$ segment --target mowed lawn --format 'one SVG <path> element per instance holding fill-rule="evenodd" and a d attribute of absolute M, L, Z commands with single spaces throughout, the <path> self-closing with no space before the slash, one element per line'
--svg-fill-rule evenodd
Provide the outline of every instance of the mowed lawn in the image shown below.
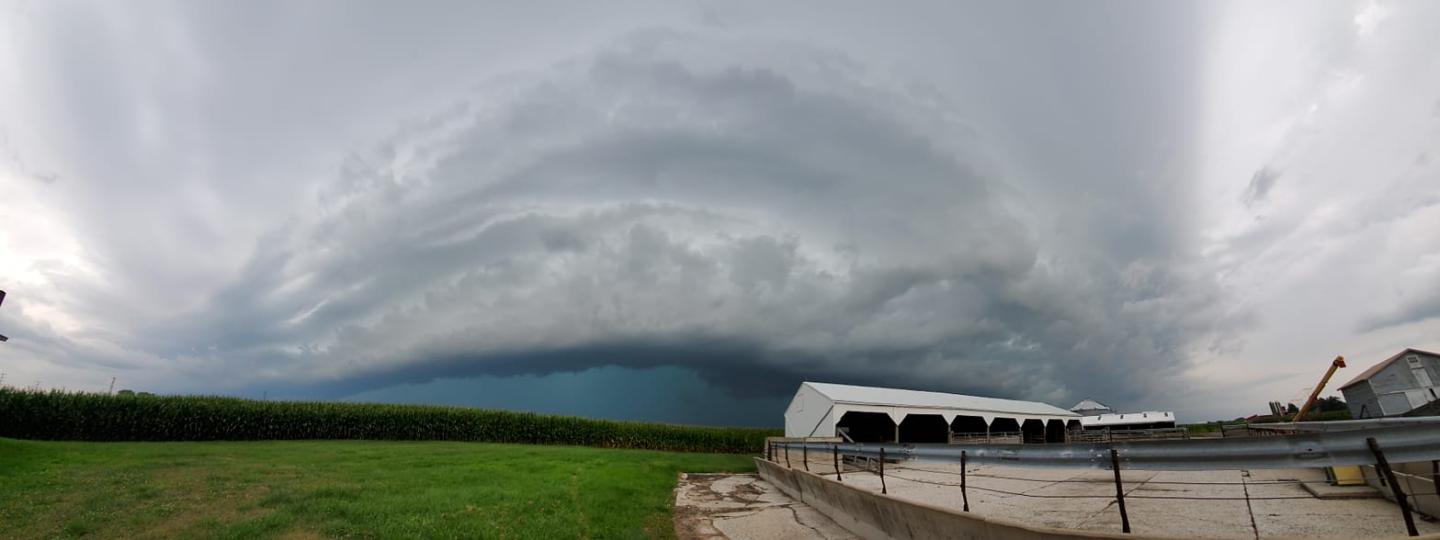
<path fill-rule="evenodd" d="M 753 471 L 750 456 L 455 442 L 315 441 L 117 443 L 25 441 L 0 438 L 0 538 L 106 537 L 111 538 L 314 538 L 319 537 L 410 538 L 672 538 L 670 496 L 679 472 Z"/>

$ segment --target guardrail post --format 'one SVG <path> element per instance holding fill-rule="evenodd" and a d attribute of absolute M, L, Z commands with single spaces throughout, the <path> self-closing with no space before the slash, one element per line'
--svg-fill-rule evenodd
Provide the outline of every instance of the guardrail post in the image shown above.
<path fill-rule="evenodd" d="M 809 472 L 808 461 L 808 444 L 802 444 L 802 463 L 805 471 Z"/>
<path fill-rule="evenodd" d="M 1376 461 L 1376 468 L 1386 477 L 1402 513 L 1409 536 L 1419 536 L 1418 531 L 1415 525 L 1408 501 L 1393 472 L 1375 438 L 1371 437 L 1365 440 Z"/>
<path fill-rule="evenodd" d="M 885 455 L 885 451 L 883 447 L 879 450 L 879 463 L 878 467 L 880 479 L 882 484 L 882 494 L 888 494 L 884 475 Z"/>
<path fill-rule="evenodd" d="M 1432 485 L 1435 489 L 1437 497 L 1440 497 L 1440 461 L 1433 460 L 1431 461 L 1432 467 Z"/>
<path fill-rule="evenodd" d="M 969 512 L 968 500 L 968 496 L 966 488 L 966 462 L 967 458 L 966 451 L 962 449 L 960 462 L 961 466 L 961 484 L 963 507 L 963 512 Z"/>
<path fill-rule="evenodd" d="M 782 448 L 784 449 L 787 468 L 793 468 L 790 461 L 790 453 L 789 448 L 790 446 L 788 442 L 783 444 Z"/>
<path fill-rule="evenodd" d="M 832 450 L 834 461 L 835 472 L 837 476 L 837 482 L 843 482 L 840 461 L 838 453 L 838 445 L 832 445 Z"/>
<path fill-rule="evenodd" d="M 1116 498 L 1122 522 L 1122 531 L 1130 534 L 1131 530 L 1124 500 L 1124 494 L 1117 449 L 1112 448 L 1110 451 L 1116 488 Z"/>
<path fill-rule="evenodd" d="M 765 445 L 765 449 L 766 457 L 767 461 L 774 462 L 773 449 L 773 443 L 767 439 Z"/>

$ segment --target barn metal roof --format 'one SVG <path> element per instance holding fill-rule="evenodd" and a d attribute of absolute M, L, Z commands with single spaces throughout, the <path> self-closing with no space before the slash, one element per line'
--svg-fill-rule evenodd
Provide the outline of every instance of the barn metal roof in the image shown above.
<path fill-rule="evenodd" d="M 1144 424 L 1166 422 L 1175 422 L 1174 412 L 1162 411 L 1144 411 L 1132 413 L 1110 413 L 1092 416 L 1081 417 L 1081 424 L 1086 427 L 1100 426 Z"/>
<path fill-rule="evenodd" d="M 1070 407 L 1070 411 L 1089 410 L 1102 409 L 1109 410 L 1112 408 L 1091 398 L 1087 398 Z"/>
<path fill-rule="evenodd" d="M 1413 348 L 1407 348 L 1393 356 L 1374 365 L 1339 387 L 1340 390 L 1350 387 L 1358 383 L 1368 379 L 1399 359 L 1409 354 L 1419 354 L 1428 355 L 1434 357 L 1440 357 L 1440 354 Z"/>
<path fill-rule="evenodd" d="M 1037 402 L 973 396 L 948 393 L 811 382 L 804 382 L 836 403 L 907 407 L 948 409 L 959 411 L 972 411 L 1029 415 L 1075 417 L 1080 415 L 1048 404 Z"/>

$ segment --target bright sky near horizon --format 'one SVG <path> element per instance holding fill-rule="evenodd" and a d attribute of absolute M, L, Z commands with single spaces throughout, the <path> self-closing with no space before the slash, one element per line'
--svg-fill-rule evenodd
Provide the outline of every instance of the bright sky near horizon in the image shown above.
<path fill-rule="evenodd" d="M 708 423 L 778 424 L 783 404 L 801 379 L 883 385 L 1047 401 L 1064 407 L 1089 396 L 1123 409 L 1175 409 L 1187 421 L 1264 412 L 1266 401 L 1301 398 L 1336 354 L 1351 360 L 1338 383 L 1405 347 L 1440 349 L 1440 24 L 1440 2 L 560 2 L 0 1 L 0 288 L 10 293 L 0 312 L 0 368 L 6 384 L 103 391 L 115 376 L 123 387 L 162 392 L 453 402 L 473 388 L 485 406 Z M 726 399 L 749 404 L 719 417 L 707 402 Z"/>

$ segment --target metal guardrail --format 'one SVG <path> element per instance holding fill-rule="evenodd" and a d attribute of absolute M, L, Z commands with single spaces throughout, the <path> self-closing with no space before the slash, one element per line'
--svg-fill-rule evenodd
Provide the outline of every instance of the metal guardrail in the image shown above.
<path fill-rule="evenodd" d="M 1279 431 L 1320 432 L 1349 431 L 1363 429 L 1372 429 L 1421 424 L 1433 424 L 1440 430 L 1440 417 L 1431 416 L 1429 417 L 1397 417 L 1353 420 L 1289 422 L 1254 424 L 1248 424 L 1249 429 L 1258 429 Z"/>
<path fill-rule="evenodd" d="M 1267 437 L 1134 441 L 1117 441 L 1106 443 L 1063 443 L 1040 445 L 1003 444 L 938 444 L 774 443 L 775 448 L 813 451 L 829 454 L 833 451 L 850 458 L 879 458 L 882 452 L 889 459 L 960 463 L 962 456 L 970 463 L 1019 466 L 1112 469 L 1111 448 L 1117 451 L 1119 462 L 1125 469 L 1148 470 L 1207 470 L 1305 468 L 1375 464 L 1375 458 L 1366 441 L 1372 437 L 1391 461 L 1399 463 L 1440 460 L 1440 424 L 1433 420 L 1424 422 L 1385 422 L 1383 426 L 1332 431 L 1304 432 Z"/>
<path fill-rule="evenodd" d="M 1138 440 L 1163 440 L 1186 439 L 1190 438 L 1189 430 L 1182 428 L 1157 428 L 1155 429 L 1142 429 L 1130 430 L 1120 429 L 1114 430 L 1110 429 L 1090 430 L 1081 431 L 1068 434 L 1067 438 L 1072 442 L 1083 443 L 1108 442 Z"/>

